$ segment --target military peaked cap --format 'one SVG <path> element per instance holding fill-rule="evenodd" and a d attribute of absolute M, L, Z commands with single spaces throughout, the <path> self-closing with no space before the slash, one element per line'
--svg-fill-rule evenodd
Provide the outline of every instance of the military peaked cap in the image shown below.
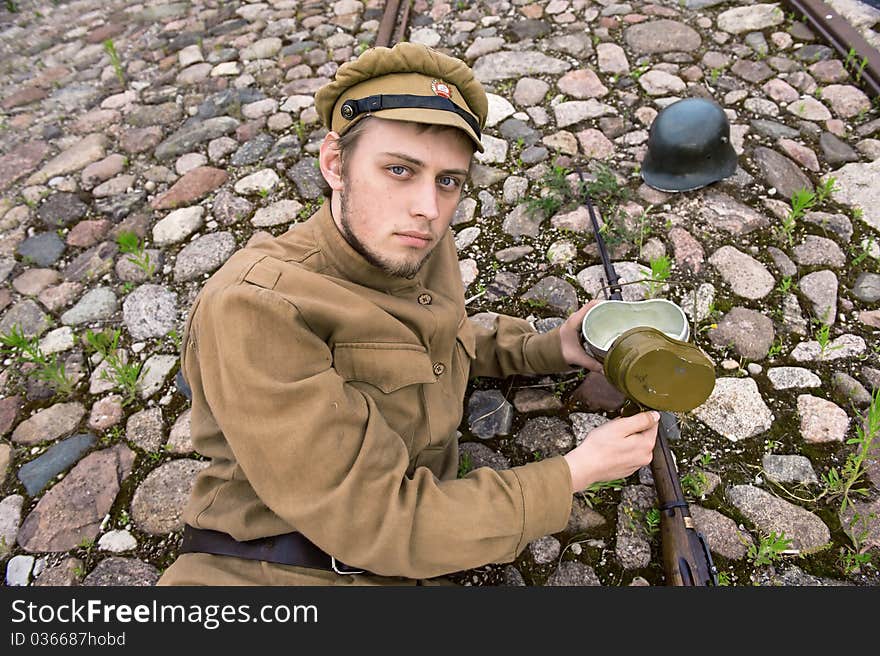
<path fill-rule="evenodd" d="M 478 150 L 482 153 L 481 134 L 488 112 L 488 100 L 482 85 L 463 61 L 420 44 L 401 42 L 392 48 L 376 47 L 368 49 L 359 57 L 340 66 L 333 81 L 318 90 L 315 97 L 316 109 L 326 128 L 341 134 L 364 116 L 374 115 L 387 119 L 450 126 L 463 130 L 474 142 Z"/>

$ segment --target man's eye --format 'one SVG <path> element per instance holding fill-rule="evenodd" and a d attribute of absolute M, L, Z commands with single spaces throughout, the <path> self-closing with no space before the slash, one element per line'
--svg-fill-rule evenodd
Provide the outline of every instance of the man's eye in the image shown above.
<path fill-rule="evenodd" d="M 439 185 L 450 188 L 456 188 L 461 184 L 458 178 L 451 176 L 442 176 L 438 179 Z"/>
<path fill-rule="evenodd" d="M 406 174 L 407 168 L 403 166 L 399 165 L 392 165 L 388 167 L 389 171 L 395 175 L 399 175 L 398 176 Z"/>

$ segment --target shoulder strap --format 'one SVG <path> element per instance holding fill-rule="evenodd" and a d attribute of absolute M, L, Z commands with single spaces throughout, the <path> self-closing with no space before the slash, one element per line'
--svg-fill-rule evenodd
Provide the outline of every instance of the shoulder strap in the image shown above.
<path fill-rule="evenodd" d="M 253 265 L 244 277 L 244 281 L 266 289 L 274 289 L 281 275 L 281 271 L 269 261 L 266 260 L 269 258 L 262 258 Z"/>

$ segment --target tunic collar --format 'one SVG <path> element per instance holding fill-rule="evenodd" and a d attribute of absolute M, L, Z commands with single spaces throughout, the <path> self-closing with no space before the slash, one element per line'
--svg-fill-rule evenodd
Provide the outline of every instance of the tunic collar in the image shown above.
<path fill-rule="evenodd" d="M 391 275 L 369 262 L 348 243 L 339 230 L 332 216 L 329 200 L 325 200 L 311 220 L 314 224 L 317 244 L 327 260 L 340 276 L 357 284 L 382 291 L 395 292 L 421 286 L 422 271 L 412 278 Z M 432 253 L 429 258 L 436 254 Z"/>

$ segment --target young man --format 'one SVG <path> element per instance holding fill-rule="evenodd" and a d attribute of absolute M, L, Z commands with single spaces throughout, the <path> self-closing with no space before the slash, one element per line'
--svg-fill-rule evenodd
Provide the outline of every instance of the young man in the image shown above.
<path fill-rule="evenodd" d="M 402 42 L 392 49 L 375 48 L 339 68 L 335 80 L 316 94 L 316 106 L 329 131 L 320 150 L 320 169 L 330 188 L 330 198 L 313 217 L 276 238 L 237 252 L 204 286 L 191 310 L 184 338 L 181 367 L 192 390 L 192 439 L 197 450 L 212 461 L 199 475 L 184 514 L 186 526 L 181 554 L 159 581 L 161 585 L 213 585 L 408 584 L 489 563 L 512 561 L 532 539 L 563 530 L 569 517 L 573 493 L 594 482 L 624 477 L 650 461 L 657 428 L 655 412 L 606 422 L 570 453 L 503 471 L 480 467 L 459 480 L 457 436 L 469 376 L 554 373 L 576 366 L 602 370 L 581 346 L 577 334 L 586 305 L 553 331 L 540 335 L 524 320 L 500 315 L 491 331 L 467 319 L 457 255 L 449 226 L 489 109 L 485 92 L 465 63 L 419 45 Z"/>

